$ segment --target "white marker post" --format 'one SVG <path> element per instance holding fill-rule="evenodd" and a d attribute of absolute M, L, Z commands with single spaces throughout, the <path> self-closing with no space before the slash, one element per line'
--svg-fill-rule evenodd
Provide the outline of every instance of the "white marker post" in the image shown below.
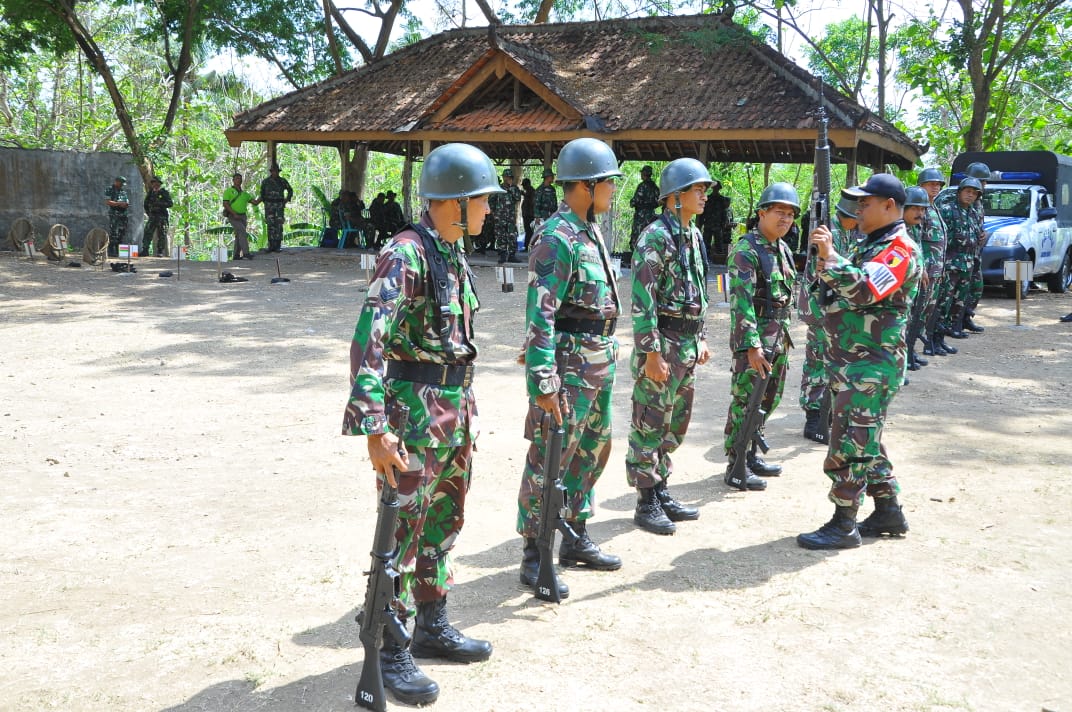
<path fill-rule="evenodd" d="M 1003 262 L 1004 270 L 1004 279 L 1008 281 L 1013 281 L 1015 285 L 1016 301 L 1016 327 L 1021 327 L 1021 304 L 1022 286 L 1024 282 L 1029 282 L 1033 281 L 1033 263 L 1029 261 L 1008 260 Z"/>
<path fill-rule="evenodd" d="M 511 268 L 499 266 L 496 269 L 497 277 L 500 282 L 502 292 L 513 292 L 514 290 L 515 269 Z"/>
<path fill-rule="evenodd" d="M 360 258 L 361 268 L 365 270 L 365 277 L 366 285 L 358 290 L 360 291 L 367 292 L 371 284 L 371 271 L 374 269 L 376 260 L 376 255 L 363 253 Z"/>

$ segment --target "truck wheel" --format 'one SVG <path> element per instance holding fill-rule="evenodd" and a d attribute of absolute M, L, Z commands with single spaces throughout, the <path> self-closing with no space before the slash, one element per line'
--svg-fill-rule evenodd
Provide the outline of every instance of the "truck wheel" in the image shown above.
<path fill-rule="evenodd" d="M 1066 251 L 1059 270 L 1055 273 L 1047 278 L 1047 287 L 1050 292 L 1060 294 L 1065 293 L 1068 289 L 1072 280 L 1072 255 Z"/>
<path fill-rule="evenodd" d="M 1005 281 L 1003 284 L 1004 293 L 1007 298 L 1014 299 L 1016 298 L 1016 282 Z M 1021 299 L 1027 299 L 1031 284 L 1030 282 L 1025 281 L 1021 283 Z"/>

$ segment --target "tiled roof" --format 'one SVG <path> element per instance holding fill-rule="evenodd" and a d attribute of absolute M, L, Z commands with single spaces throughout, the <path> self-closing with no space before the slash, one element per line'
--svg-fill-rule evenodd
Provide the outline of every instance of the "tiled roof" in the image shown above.
<path fill-rule="evenodd" d="M 280 97 L 238 115 L 228 133 L 230 141 L 267 140 L 329 143 L 341 140 L 367 141 L 374 150 L 419 151 L 421 140 L 470 140 L 495 156 L 542 156 L 547 142 L 559 145 L 579 135 L 597 135 L 612 141 L 621 156 L 653 159 L 698 153 L 702 144 L 710 160 L 808 161 L 813 151 L 818 80 L 719 14 L 560 24 L 518 25 L 452 30 L 426 39 L 356 70 Z M 833 144 L 858 143 L 860 162 L 910 164 L 926 149 L 851 100 L 826 88 L 824 93 Z"/>

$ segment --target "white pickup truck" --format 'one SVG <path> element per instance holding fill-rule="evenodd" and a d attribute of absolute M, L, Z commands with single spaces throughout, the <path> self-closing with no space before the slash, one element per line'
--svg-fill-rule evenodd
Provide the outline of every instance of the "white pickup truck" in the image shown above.
<path fill-rule="evenodd" d="M 984 284 L 1003 286 L 1007 296 L 1015 297 L 1015 283 L 1004 280 L 1004 263 L 1008 260 L 1033 262 L 1033 281 L 1045 284 L 1051 292 L 1062 293 L 1072 287 L 1072 158 L 1045 151 L 1004 151 L 1000 152 L 972 152 L 958 155 L 953 164 L 952 185 L 958 183 L 966 166 L 975 161 L 984 162 L 991 170 L 991 177 L 986 184 L 983 197 L 984 221 L 987 239 L 981 255 Z M 1024 283 L 1022 293 L 1025 297 L 1031 283 Z"/>

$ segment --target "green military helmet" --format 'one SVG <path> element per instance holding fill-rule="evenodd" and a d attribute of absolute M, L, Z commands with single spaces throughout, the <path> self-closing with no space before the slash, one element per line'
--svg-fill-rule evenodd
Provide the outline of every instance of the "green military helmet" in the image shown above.
<path fill-rule="evenodd" d="M 843 195 L 840 199 L 835 208 L 836 212 L 840 213 L 846 217 L 853 219 L 857 219 L 857 213 L 856 213 L 858 202 L 857 200 Z"/>
<path fill-rule="evenodd" d="M 946 183 L 938 168 L 924 168 L 919 174 L 917 180 L 917 185 L 921 187 L 924 183 L 931 182 L 939 182 L 944 186 Z"/>
<path fill-rule="evenodd" d="M 966 176 L 983 181 L 989 180 L 992 172 L 987 164 L 980 162 L 973 162 L 966 167 L 965 172 Z"/>
<path fill-rule="evenodd" d="M 906 200 L 904 207 L 916 206 L 921 207 L 927 207 L 930 205 L 929 196 L 925 190 L 919 187 L 912 186 L 906 189 Z"/>
<path fill-rule="evenodd" d="M 489 157 L 476 147 L 462 143 L 451 143 L 437 147 L 426 156 L 419 183 L 418 194 L 425 199 L 442 200 L 465 198 L 488 194 L 505 192 L 499 185 L 496 174 L 496 170 Z"/>
<path fill-rule="evenodd" d="M 592 181 L 610 177 L 619 177 L 623 174 L 618 167 L 617 159 L 611 148 L 604 142 L 594 138 L 578 138 L 567 143 L 559 153 L 557 182 Z"/>
<path fill-rule="evenodd" d="M 797 191 L 793 185 L 787 182 L 775 182 L 764 189 L 761 194 L 757 207 L 761 209 L 775 203 L 787 204 L 793 207 L 798 215 L 800 211 L 799 197 Z"/>
<path fill-rule="evenodd" d="M 661 191 L 659 197 L 660 202 L 672 193 L 683 191 L 693 185 L 703 183 L 706 190 L 714 181 L 706 167 L 698 160 L 691 158 L 679 158 L 669 163 L 661 172 L 659 183 Z"/>
<path fill-rule="evenodd" d="M 973 188 L 982 193 L 983 190 L 982 185 L 979 179 L 972 177 L 967 177 L 962 179 L 957 187 L 957 193 L 966 188 Z"/>

